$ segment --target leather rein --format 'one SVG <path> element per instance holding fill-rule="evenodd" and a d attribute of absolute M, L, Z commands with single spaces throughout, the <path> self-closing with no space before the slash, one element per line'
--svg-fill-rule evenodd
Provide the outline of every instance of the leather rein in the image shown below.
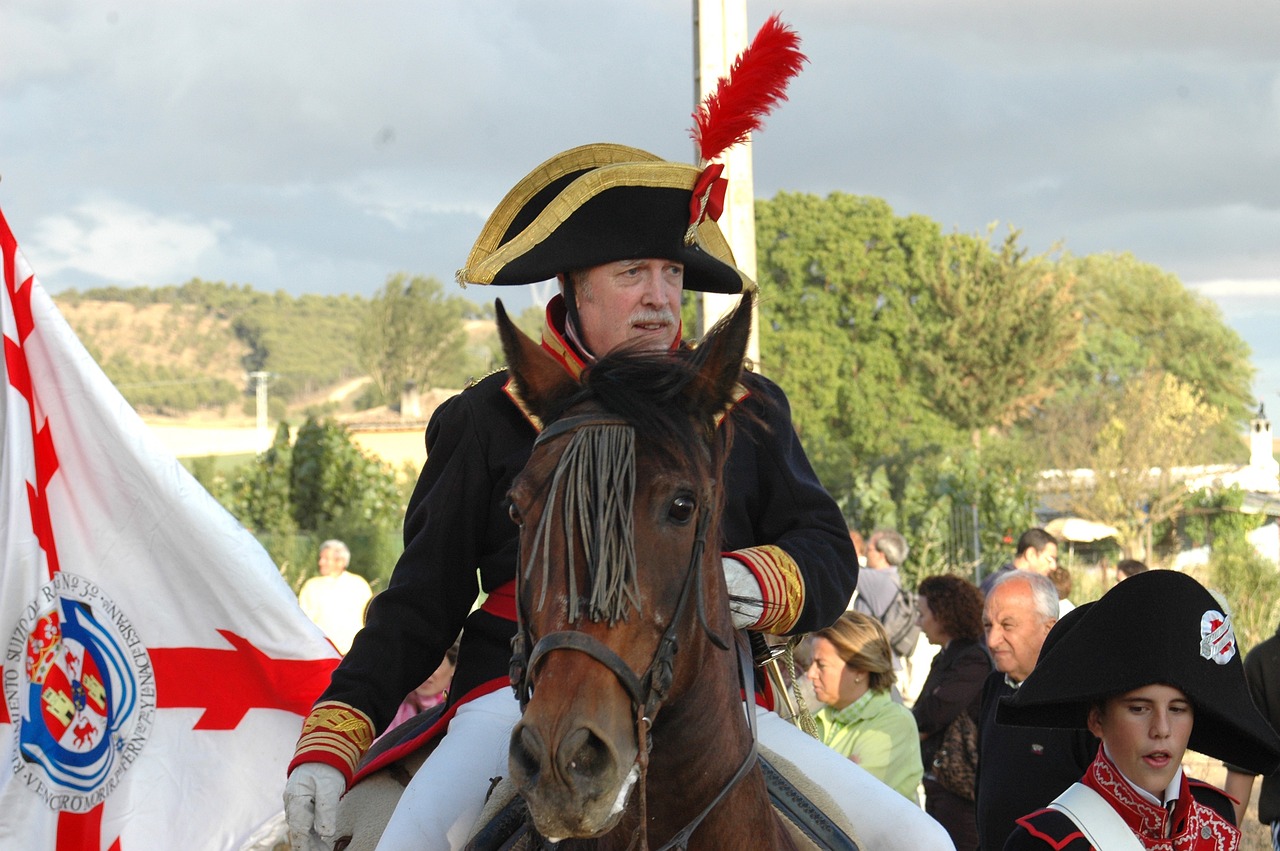
<path fill-rule="evenodd" d="M 646 672 L 639 675 L 613 650 L 590 634 L 575 630 L 561 630 L 544 635 L 529 651 L 530 636 L 521 595 L 516 595 L 517 631 L 511 642 L 513 653 L 510 666 L 511 682 L 523 714 L 533 692 L 532 673 L 543 656 L 558 650 L 573 650 L 587 655 L 610 671 L 629 695 L 635 716 L 640 817 L 636 836 L 642 849 L 647 849 L 646 777 L 652 742 L 649 735 L 653 720 L 668 694 L 674 675 L 674 657 L 679 648 L 675 632 L 684 619 L 690 598 L 694 599 L 699 623 L 710 641 L 721 650 L 729 650 L 728 640 L 714 633 L 707 619 L 705 596 L 698 578 L 712 512 L 699 502 L 696 535 L 675 611 L 661 637 Z M 751 748 L 739 768 L 704 809 L 658 851 L 686 848 L 690 837 L 703 820 L 746 775 L 756 763 L 758 755 L 754 696 L 754 666 L 746 642 L 735 641 L 747 702 L 746 712 L 751 733 Z M 623 419 L 586 413 L 558 420 L 543 430 L 535 440 L 534 447 L 583 428 L 598 426 L 631 426 Z"/>

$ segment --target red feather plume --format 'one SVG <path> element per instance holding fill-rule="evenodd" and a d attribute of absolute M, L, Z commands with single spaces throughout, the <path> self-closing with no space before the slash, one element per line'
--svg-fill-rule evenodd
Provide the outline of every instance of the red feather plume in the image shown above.
<path fill-rule="evenodd" d="M 703 162 L 714 159 L 730 147 L 746 140 L 750 133 L 762 126 L 763 120 L 778 102 L 786 99 L 786 89 L 791 79 L 798 74 L 807 59 L 799 50 L 800 36 L 774 14 L 766 21 L 750 44 L 736 58 L 727 75 L 719 79 L 716 89 L 708 95 L 693 116 L 695 124 L 690 133 L 698 147 Z"/>

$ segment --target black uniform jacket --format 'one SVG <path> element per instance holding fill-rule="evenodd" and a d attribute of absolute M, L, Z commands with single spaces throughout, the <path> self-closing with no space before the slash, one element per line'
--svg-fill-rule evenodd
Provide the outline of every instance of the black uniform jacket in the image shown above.
<path fill-rule="evenodd" d="M 471 611 L 480 591 L 491 592 L 514 580 L 519 532 L 509 516 L 505 494 L 529 458 L 537 429 L 507 391 L 508 374 L 499 371 L 445 402 L 432 416 L 426 434 L 428 457 L 408 507 L 404 529 L 405 549 L 386 588 L 372 600 L 364 627 L 316 706 L 340 704 L 362 712 L 379 732 L 388 724 L 404 696 L 431 674 L 461 630 L 462 640 L 449 700 L 466 700 L 468 693 L 507 677 L 515 622 L 486 610 Z M 790 632 L 812 631 L 830 624 L 843 612 L 857 581 L 856 557 L 841 512 L 815 476 L 792 425 L 787 398 L 775 384 L 755 374 L 743 374 L 746 395 L 734 409 L 735 435 L 725 474 L 725 508 L 722 523 L 722 552 L 775 544 L 795 561 L 804 601 Z M 309 717 L 294 765 L 309 760 L 306 735 L 317 719 Z"/>

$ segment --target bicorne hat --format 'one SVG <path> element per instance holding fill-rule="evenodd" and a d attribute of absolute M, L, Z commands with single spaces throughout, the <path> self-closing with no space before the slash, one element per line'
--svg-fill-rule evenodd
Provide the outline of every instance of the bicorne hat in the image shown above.
<path fill-rule="evenodd" d="M 574 148 L 554 156 L 534 169 L 508 193 L 490 216 L 457 277 L 460 283 L 507 285 L 536 283 L 570 271 L 626 259 L 662 258 L 684 263 L 684 288 L 704 292 L 737 293 L 756 286 L 736 265 L 730 248 L 719 226 L 709 217 L 690 224 L 694 190 L 704 170 L 693 165 L 669 162 L 642 150 L 617 144 L 599 143 Z"/>
<path fill-rule="evenodd" d="M 778 101 L 785 99 L 785 89 L 806 60 L 798 48 L 798 35 L 774 16 L 768 20 L 694 115 L 693 137 L 699 150 L 700 165 L 665 161 L 645 151 L 616 144 L 591 144 L 565 151 L 542 163 L 518 183 L 491 214 L 457 278 L 459 283 L 510 285 L 536 283 L 569 272 L 616 261 L 654 258 L 683 263 L 685 289 L 732 294 L 756 288 L 754 282 L 736 267 L 733 255 L 716 221 L 722 210 L 727 187 L 723 164 L 712 162 L 726 150 L 748 138 Z"/>
<path fill-rule="evenodd" d="M 1047 636 L 1036 667 L 1013 695 L 1003 698 L 997 709 L 998 723 L 1039 727 L 1086 728 L 1090 707 L 1103 700 L 1151 684 L 1171 685 L 1184 693 L 1194 705 L 1194 720 L 1188 748 L 1258 773 L 1268 773 L 1280 764 L 1280 738 L 1253 704 L 1248 689 L 1228 607 L 1192 578 L 1174 570 L 1151 570 L 1123 580 L 1094 603 L 1079 607 L 1060 619 Z"/>

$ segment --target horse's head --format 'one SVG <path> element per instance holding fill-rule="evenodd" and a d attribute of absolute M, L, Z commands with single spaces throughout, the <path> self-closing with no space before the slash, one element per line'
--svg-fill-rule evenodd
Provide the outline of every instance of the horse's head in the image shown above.
<path fill-rule="evenodd" d="M 750 297 L 691 354 L 613 354 L 592 365 L 579 382 L 509 322 L 499 304 L 498 322 L 511 373 L 527 406 L 545 423 L 526 467 L 510 489 L 511 512 L 521 531 L 517 585 L 521 630 L 514 644 L 513 683 L 526 707 L 510 743 L 510 771 L 542 835 L 556 838 L 596 836 L 615 827 L 647 756 L 648 732 L 665 704 L 668 717 L 678 714 L 677 699 L 704 678 L 733 685 L 732 629 L 719 557 L 720 474 L 727 438 L 717 424 L 734 397 L 751 323 Z M 701 719 L 709 708 L 703 704 L 688 716 Z"/>

